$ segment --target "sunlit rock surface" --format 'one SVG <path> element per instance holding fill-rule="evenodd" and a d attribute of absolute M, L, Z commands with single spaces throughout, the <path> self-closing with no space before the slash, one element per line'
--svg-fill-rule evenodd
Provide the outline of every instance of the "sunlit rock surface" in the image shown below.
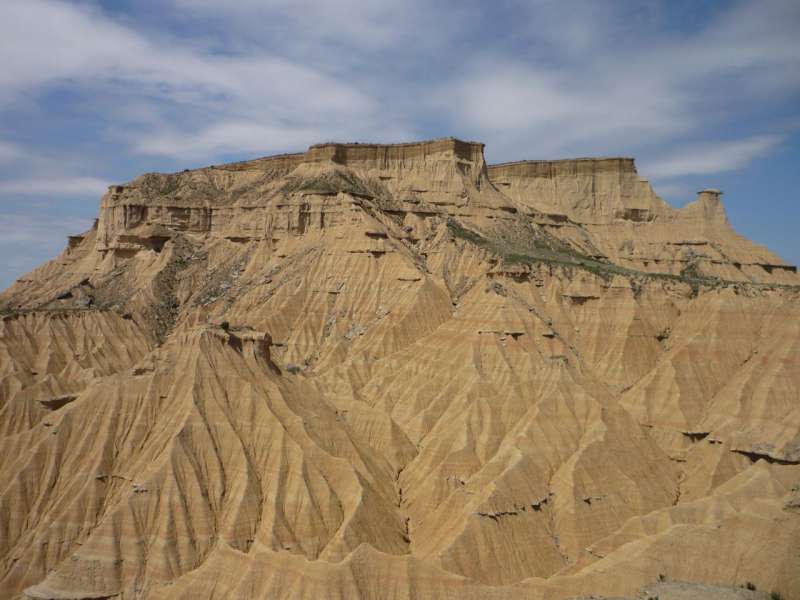
<path fill-rule="evenodd" d="M 659 579 L 734 586 L 749 582 L 789 598 L 800 597 L 800 279 L 794 267 L 732 231 L 718 190 L 705 190 L 688 206 L 676 210 L 660 199 L 627 157 L 485 165 L 482 144 L 447 139 L 399 145 L 324 144 L 293 154 L 169 174 L 148 174 L 108 190 L 93 229 L 70 238 L 63 254 L 16 281 L 0 298 L 0 598 L 564 598 L 593 595 L 634 597 Z"/>

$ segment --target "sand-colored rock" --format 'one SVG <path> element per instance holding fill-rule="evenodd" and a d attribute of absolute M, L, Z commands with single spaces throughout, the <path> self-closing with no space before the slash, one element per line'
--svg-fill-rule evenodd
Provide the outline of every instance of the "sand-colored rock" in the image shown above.
<path fill-rule="evenodd" d="M 585 229 L 596 252 L 618 264 L 643 271 L 677 273 L 688 272 L 732 280 L 796 282 L 796 267 L 785 263 L 771 252 L 736 234 L 729 225 L 721 199 L 722 191 L 710 188 L 698 192 L 697 199 L 680 209 L 674 209 L 657 196 L 650 184 L 639 176 L 632 158 L 582 159 L 550 161 L 525 161 L 489 166 L 489 177 L 506 194 L 535 211 L 545 213 L 564 223 L 577 222 Z"/>
<path fill-rule="evenodd" d="M 791 599 L 800 593 L 800 278 L 789 265 L 731 230 L 717 191 L 705 191 L 689 206 L 673 210 L 638 176 L 632 159 L 615 158 L 485 165 L 482 144 L 449 139 L 398 145 L 324 144 L 293 154 L 170 174 L 148 174 L 108 190 L 93 229 L 72 237 L 62 255 L 22 278 L 0 296 L 0 436 L 5 457 L 0 463 L 0 598 L 504 598 L 635 597 L 663 577 L 700 586 L 753 584 Z M 684 598 L 677 583 L 663 597 Z"/>

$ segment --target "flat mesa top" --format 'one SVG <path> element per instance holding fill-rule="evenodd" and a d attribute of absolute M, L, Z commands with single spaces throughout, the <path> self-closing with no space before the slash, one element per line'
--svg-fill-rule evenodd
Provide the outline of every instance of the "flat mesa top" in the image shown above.
<path fill-rule="evenodd" d="M 530 164 L 547 164 L 570 163 L 595 162 L 612 161 L 628 161 L 632 162 L 636 159 L 632 157 L 620 156 L 605 156 L 601 157 L 582 157 L 572 158 L 550 159 L 529 159 L 489 164 L 490 167 L 499 167 Z"/>
<path fill-rule="evenodd" d="M 337 142 L 333 141 L 314 144 L 309 147 L 309 149 L 328 147 L 333 146 L 347 148 L 404 148 L 428 145 L 449 142 L 459 144 L 485 146 L 482 142 L 463 140 L 453 137 L 434 138 L 434 139 L 409 142 L 392 143 L 354 142 Z"/>

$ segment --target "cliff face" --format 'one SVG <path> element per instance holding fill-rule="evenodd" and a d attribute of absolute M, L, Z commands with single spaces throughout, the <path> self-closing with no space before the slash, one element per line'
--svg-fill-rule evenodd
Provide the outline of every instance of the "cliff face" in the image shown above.
<path fill-rule="evenodd" d="M 667 211 L 668 206 L 658 198 L 647 183 L 639 178 L 632 158 L 585 158 L 581 159 L 548 161 L 524 161 L 494 165 L 489 168 L 489 175 L 493 182 L 508 195 L 538 211 L 565 215 L 574 220 L 586 223 L 605 223 L 620 219 L 642 222 L 650 220 L 657 215 Z"/>
<path fill-rule="evenodd" d="M 633 159 L 627 158 L 584 159 L 549 161 L 527 161 L 490 166 L 488 171 L 492 182 L 507 195 L 535 211 L 561 216 L 585 229 L 594 246 L 611 261 L 637 270 L 678 274 L 686 269 L 705 275 L 735 280 L 795 282 L 796 267 L 787 264 L 766 249 L 738 236 L 728 224 L 719 190 L 702 190 L 695 201 L 680 209 L 674 209 L 658 197 L 648 182 L 639 177 Z"/>
<path fill-rule="evenodd" d="M 562 598 L 583 594 L 630 594 L 664 575 L 671 579 L 737 584 L 749 581 L 790 598 L 800 592 L 800 495 L 800 277 L 771 253 L 734 234 L 717 191 L 707 190 L 683 209 L 671 209 L 637 174 L 631 158 L 525 162 L 486 167 L 481 144 L 449 140 L 397 145 L 321 144 L 305 152 L 171 174 L 148 174 L 108 190 L 95 228 L 71 238 L 65 251 L 0 294 L 0 438 L 7 455 L 0 465 L 0 597 L 65 598 L 437 597 Z"/>

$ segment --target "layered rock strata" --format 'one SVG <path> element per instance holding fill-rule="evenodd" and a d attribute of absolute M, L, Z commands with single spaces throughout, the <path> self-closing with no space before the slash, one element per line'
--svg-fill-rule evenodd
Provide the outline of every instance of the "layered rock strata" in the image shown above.
<path fill-rule="evenodd" d="M 792 266 L 733 232 L 715 189 L 680 210 L 663 203 L 627 158 L 485 164 L 482 144 L 447 139 L 413 144 L 321 144 L 305 152 L 169 174 L 148 174 L 108 190 L 93 229 L 72 237 L 62 255 L 20 279 L 0 297 L 0 439 L 6 455 L 0 463 L 0 598 L 565 598 L 586 594 L 631 595 L 661 578 L 724 585 L 753 584 L 789 598 L 800 593 L 800 282 Z"/>

